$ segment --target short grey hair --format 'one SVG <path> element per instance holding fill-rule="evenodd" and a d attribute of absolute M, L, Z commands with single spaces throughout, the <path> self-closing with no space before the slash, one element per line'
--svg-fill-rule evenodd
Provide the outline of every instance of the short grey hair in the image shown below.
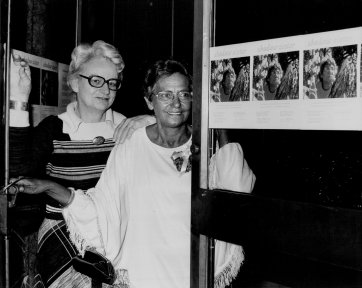
<path fill-rule="evenodd" d="M 76 77 L 81 69 L 83 65 L 92 59 L 100 56 L 110 60 L 116 67 L 119 79 L 123 78 L 122 72 L 125 66 L 123 59 L 118 50 L 112 45 L 101 40 L 97 40 L 92 44 L 85 43 L 79 45 L 73 49 L 71 56 L 71 61 L 68 72 L 67 79 L 69 85 L 70 81 Z"/>

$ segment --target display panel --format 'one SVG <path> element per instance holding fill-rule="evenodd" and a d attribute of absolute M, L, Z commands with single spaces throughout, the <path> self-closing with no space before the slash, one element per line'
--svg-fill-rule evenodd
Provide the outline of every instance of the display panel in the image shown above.
<path fill-rule="evenodd" d="M 65 111 L 67 105 L 72 101 L 74 96 L 72 95 L 71 90 L 67 84 L 68 65 L 56 62 L 51 60 L 14 49 L 12 49 L 13 55 L 19 56 L 23 59 L 28 62 L 31 71 L 32 87 L 29 99 L 32 109 L 32 125 L 35 126 L 43 119 L 47 116 L 52 115 L 56 115 L 64 111 Z"/>
<path fill-rule="evenodd" d="M 360 87 L 360 68 L 362 33 L 362 27 L 342 30 L 274 39 L 231 45 L 210 48 L 210 115 L 209 122 L 210 128 L 289 129 L 322 130 L 362 130 L 361 114 L 362 110 L 362 101 Z"/>

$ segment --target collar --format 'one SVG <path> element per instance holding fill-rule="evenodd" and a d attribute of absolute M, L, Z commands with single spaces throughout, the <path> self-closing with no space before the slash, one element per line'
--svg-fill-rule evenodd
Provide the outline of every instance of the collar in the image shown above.
<path fill-rule="evenodd" d="M 63 125 L 63 132 L 66 133 L 74 133 L 78 131 L 80 125 L 85 122 L 76 114 L 77 101 L 74 101 L 67 105 L 66 112 L 60 115 L 59 118 L 61 118 L 66 125 Z M 105 121 L 108 125 L 115 126 L 114 120 L 113 113 L 112 109 L 107 109 L 105 117 Z"/>

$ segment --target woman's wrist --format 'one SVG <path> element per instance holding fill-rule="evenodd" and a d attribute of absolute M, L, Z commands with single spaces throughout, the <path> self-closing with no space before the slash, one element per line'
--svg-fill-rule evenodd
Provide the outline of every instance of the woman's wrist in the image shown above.
<path fill-rule="evenodd" d="M 26 127 L 30 126 L 29 117 L 29 106 L 28 102 L 24 101 L 23 99 L 17 98 L 10 98 L 9 105 L 9 126 L 12 127 Z"/>
<path fill-rule="evenodd" d="M 48 186 L 46 189 L 46 194 L 48 195 L 57 201 L 61 206 L 65 207 L 70 205 L 74 198 L 74 191 L 73 189 L 69 189 L 57 183 L 50 181 L 49 180 Z"/>
<path fill-rule="evenodd" d="M 13 110 L 29 111 L 29 106 L 28 102 L 27 102 L 20 100 L 10 99 L 9 104 L 9 108 Z"/>
<path fill-rule="evenodd" d="M 67 203 L 66 203 L 62 205 L 64 209 L 65 208 L 67 207 L 73 202 L 75 195 L 75 190 L 71 188 L 68 189 L 70 192 L 71 193 Z"/>
<path fill-rule="evenodd" d="M 229 143 L 229 139 L 227 134 L 227 130 L 225 129 L 216 129 L 216 136 L 218 141 L 219 147 L 220 148 Z"/>

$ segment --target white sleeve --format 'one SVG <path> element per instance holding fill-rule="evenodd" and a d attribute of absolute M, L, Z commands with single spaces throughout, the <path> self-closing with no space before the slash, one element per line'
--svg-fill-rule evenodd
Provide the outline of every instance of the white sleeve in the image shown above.
<path fill-rule="evenodd" d="M 221 189 L 250 193 L 254 187 L 255 181 L 255 176 L 245 160 L 242 148 L 239 143 L 229 143 L 220 148 L 212 157 L 210 161 L 209 172 L 209 183 L 210 189 Z"/>
<path fill-rule="evenodd" d="M 67 228 L 70 234 L 70 238 L 72 242 L 76 247 L 80 254 L 83 255 L 86 248 L 93 247 L 97 249 L 97 250 L 101 249 L 101 244 L 97 225 L 96 208 L 91 198 L 87 195 L 81 190 L 74 190 L 75 195 L 71 204 L 67 207 L 63 209 L 63 215 L 67 224 Z"/>
<path fill-rule="evenodd" d="M 70 233 L 71 239 L 81 253 L 88 247 L 93 247 L 112 261 L 120 252 L 120 246 L 123 240 L 128 218 L 128 212 L 125 204 L 123 183 L 124 183 L 123 162 L 118 159 L 123 159 L 121 145 L 117 145 L 112 151 L 110 155 L 106 166 L 95 188 L 89 189 L 86 194 L 79 197 L 80 193 L 76 193 L 75 197 L 72 203 L 62 211 Z"/>
<path fill-rule="evenodd" d="M 20 110 L 9 109 L 9 126 L 14 127 L 26 127 L 30 126 L 29 121 L 29 112 Z"/>

